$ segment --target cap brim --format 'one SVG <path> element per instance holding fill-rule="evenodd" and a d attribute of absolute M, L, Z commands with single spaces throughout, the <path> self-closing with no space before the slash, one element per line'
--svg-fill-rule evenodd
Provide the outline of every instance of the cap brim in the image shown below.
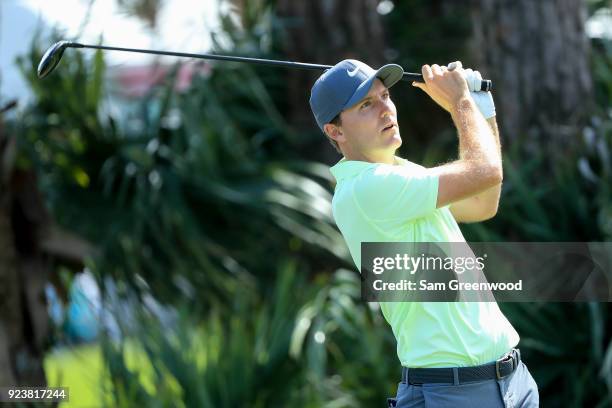
<path fill-rule="evenodd" d="M 395 64 L 387 64 L 377 70 L 375 76 L 379 78 L 384 84 L 388 88 L 392 87 L 395 84 L 402 79 L 404 72 L 403 68 L 399 65 Z"/>
<path fill-rule="evenodd" d="M 370 77 L 359 86 L 348 102 L 344 105 L 343 110 L 352 107 L 366 96 L 376 78 L 380 79 L 387 88 L 389 88 L 398 82 L 402 77 L 404 72 L 402 67 L 396 64 L 387 64 L 379 69 Z"/>

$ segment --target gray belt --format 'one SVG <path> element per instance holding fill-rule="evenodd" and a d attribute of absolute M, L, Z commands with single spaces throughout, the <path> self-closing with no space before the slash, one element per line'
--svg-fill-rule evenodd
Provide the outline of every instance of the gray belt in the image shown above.
<path fill-rule="evenodd" d="M 513 373 L 518 366 L 521 360 L 519 349 L 513 349 L 498 360 L 487 364 L 477 366 L 465 367 L 439 368 L 410 368 L 402 367 L 402 382 L 410 384 L 442 383 L 446 383 L 458 385 L 462 383 L 494 379 L 499 380 Z"/>

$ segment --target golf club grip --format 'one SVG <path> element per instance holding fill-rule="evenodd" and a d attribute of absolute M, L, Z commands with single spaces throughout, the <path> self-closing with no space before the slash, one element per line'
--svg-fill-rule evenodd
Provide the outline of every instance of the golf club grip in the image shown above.
<path fill-rule="evenodd" d="M 409 81 L 424 82 L 423 76 L 421 74 L 411 73 L 404 72 L 402 79 L 404 81 Z M 492 81 L 490 80 L 483 79 L 481 83 L 480 91 L 491 91 L 492 89 Z"/>

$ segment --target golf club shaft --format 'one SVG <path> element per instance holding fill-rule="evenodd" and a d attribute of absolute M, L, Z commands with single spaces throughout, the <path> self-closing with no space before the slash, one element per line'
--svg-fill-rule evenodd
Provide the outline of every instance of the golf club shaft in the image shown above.
<path fill-rule="evenodd" d="M 211 54 L 200 54 L 177 52 L 130 48 L 94 45 L 90 45 L 75 43 L 70 43 L 67 47 L 82 48 L 89 48 L 106 50 L 132 52 L 148 54 L 161 55 L 202 59 L 219 60 L 226 61 L 243 62 L 274 66 L 281 66 L 290 68 L 294 68 L 316 70 L 321 70 L 331 68 L 331 66 L 317 64 L 303 63 L 254 58 L 235 56 L 231 56 Z"/>
<path fill-rule="evenodd" d="M 66 47 L 79 48 L 87 48 L 116 51 L 132 52 L 157 55 L 163 55 L 179 57 L 239 62 L 244 62 L 272 66 L 277 66 L 291 68 L 315 70 L 326 70 L 333 66 L 317 64 L 254 58 L 235 56 L 231 56 L 212 54 L 200 54 L 177 52 L 142 49 L 83 44 L 74 42 L 69 42 Z M 424 82 L 423 78 L 421 74 L 404 72 L 402 80 L 407 81 L 413 81 Z M 487 80 L 483 80 L 481 90 L 486 91 L 490 90 L 492 86 L 491 81 Z"/>

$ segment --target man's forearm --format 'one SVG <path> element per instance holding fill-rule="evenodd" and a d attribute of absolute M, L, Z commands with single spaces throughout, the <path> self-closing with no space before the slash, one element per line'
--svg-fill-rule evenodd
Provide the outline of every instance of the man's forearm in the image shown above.
<path fill-rule="evenodd" d="M 461 100 L 451 112 L 454 122 L 459 134 L 459 157 L 460 161 L 464 161 L 477 166 L 486 166 L 498 170 L 501 174 L 501 154 L 497 127 L 493 117 L 493 126 L 485 120 L 475 104 L 471 99 L 466 98 Z"/>
<path fill-rule="evenodd" d="M 499 202 L 501 193 L 501 183 L 500 183 L 486 190 L 478 195 L 483 205 L 495 205 L 496 208 Z M 499 133 L 498 128 L 495 116 L 490 118 L 486 120 L 493 134 L 496 145 L 497 151 L 501 161 L 501 145 Z"/>
<path fill-rule="evenodd" d="M 492 117 L 486 120 L 493 135 L 499 157 L 500 157 L 500 162 L 502 157 L 501 152 L 501 144 L 500 139 L 499 132 L 495 116 Z"/>
<path fill-rule="evenodd" d="M 495 185 L 471 197 L 452 204 L 451 209 L 452 214 L 458 222 L 475 222 L 489 219 L 497 213 L 501 191 L 501 183 L 496 183 Z M 499 153 L 501 147 L 499 139 L 499 135 L 495 119 L 494 117 L 487 120 L 495 139 L 497 148 Z"/>

